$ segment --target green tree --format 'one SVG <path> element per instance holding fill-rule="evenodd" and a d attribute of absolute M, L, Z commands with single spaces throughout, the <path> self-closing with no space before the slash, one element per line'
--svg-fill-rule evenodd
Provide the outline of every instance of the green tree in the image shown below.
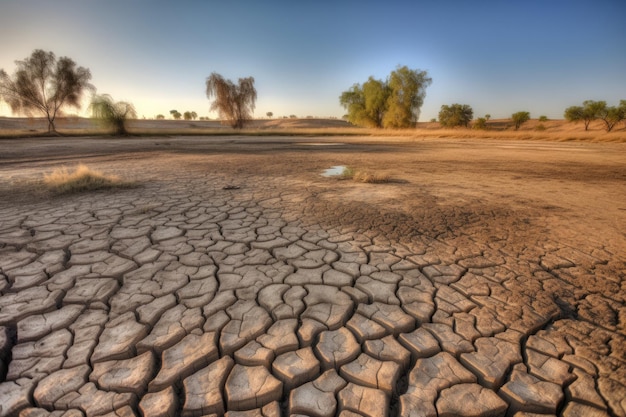
<path fill-rule="evenodd" d="M 182 116 L 182 114 L 176 110 L 171 110 L 170 112 L 172 116 L 175 120 L 180 120 Z"/>
<path fill-rule="evenodd" d="M 544 122 L 548 121 L 548 117 L 544 115 L 541 115 L 538 120 L 540 121 L 538 122 Z"/>
<path fill-rule="evenodd" d="M 192 119 L 192 115 L 191 112 L 187 111 L 186 110 L 183 114 L 184 121 L 185 120 L 190 120 Z"/>
<path fill-rule="evenodd" d="M 486 125 L 487 119 L 483 117 L 484 118 L 479 118 L 473 123 L 472 127 L 473 129 L 482 130 L 486 130 L 487 128 L 487 123 Z"/>
<path fill-rule="evenodd" d="M 64 107 L 80 108 L 83 95 L 86 90 L 96 90 L 89 82 L 92 76 L 88 69 L 77 66 L 73 60 L 67 57 L 62 57 L 57 60 L 54 53 L 38 49 L 32 52 L 31 56 L 22 61 L 16 61 L 17 69 L 11 77 L 4 70 L 0 68 L 0 98 L 6 102 L 14 113 L 21 113 L 29 116 L 36 112 L 43 114 L 48 122 L 48 132 L 57 132 L 54 123 L 56 116 L 60 114 Z"/>
<path fill-rule="evenodd" d="M 515 113 L 511 116 L 515 126 L 515 130 L 518 130 L 521 125 L 529 120 L 530 120 L 530 112 L 521 111 Z"/>
<path fill-rule="evenodd" d="M 397 128 L 407 128 L 415 125 L 419 118 L 421 108 L 426 94 L 425 89 L 432 83 L 432 79 L 428 76 L 426 71 L 415 70 L 411 70 L 406 66 L 398 68 L 391 73 L 388 84 L 391 91 L 387 101 L 387 112 L 385 113 L 383 121 L 384 127 Z"/>
<path fill-rule="evenodd" d="M 248 120 L 250 120 L 254 111 L 257 97 L 257 92 L 254 86 L 254 77 L 239 78 L 237 86 L 232 81 L 224 79 L 221 75 L 214 72 L 206 79 L 206 94 L 209 99 L 216 97 L 211 106 L 211 110 L 217 110 L 220 117 L 231 125 L 235 129 L 241 129 Z"/>
<path fill-rule="evenodd" d="M 126 127 L 126 121 L 137 117 L 135 109 L 133 105 L 127 102 L 114 102 L 111 96 L 106 94 L 104 95 L 96 95 L 92 100 L 90 106 L 93 118 L 98 119 L 104 124 L 115 129 L 116 134 L 121 135 L 125 135 L 128 133 Z"/>
<path fill-rule="evenodd" d="M 194 120 L 198 117 L 197 113 L 195 111 L 191 111 L 190 114 L 191 118 Z"/>
<path fill-rule="evenodd" d="M 157 116 L 156 114 L 156 118 L 157 120 L 161 120 L 165 119 L 165 116 L 163 114 L 158 114 Z"/>
<path fill-rule="evenodd" d="M 620 106 L 617 107 L 613 106 L 607 107 L 606 105 L 599 107 L 597 115 L 605 124 L 605 130 L 608 132 L 612 131 L 615 125 L 626 118 L 626 101 L 622 100 L 620 102 Z"/>
<path fill-rule="evenodd" d="M 598 119 L 600 114 L 606 107 L 606 101 L 599 101 L 587 100 L 583 102 L 583 106 L 572 106 L 567 108 L 564 113 L 566 119 L 571 122 L 583 121 L 585 126 L 585 131 L 587 131 L 589 126 L 592 121 Z"/>
<path fill-rule="evenodd" d="M 465 104 L 461 105 L 456 103 L 449 106 L 447 105 L 442 105 L 438 117 L 440 124 L 445 127 L 468 126 L 473 117 L 473 110 L 470 105 Z"/>
<path fill-rule="evenodd" d="M 367 127 L 404 128 L 414 125 L 418 120 L 420 111 L 425 95 L 425 89 L 433 80 L 427 76 L 426 71 L 412 70 L 403 65 L 392 72 L 386 81 L 378 80 L 370 76 L 363 85 L 355 84 L 348 90 L 342 93 L 339 99 L 342 106 L 348 111 L 347 120 L 356 125 Z"/>
<path fill-rule="evenodd" d="M 491 115 L 489 114 L 485 114 L 484 118 L 487 120 L 485 121 L 489 121 L 491 117 Z"/>
<path fill-rule="evenodd" d="M 340 97 L 340 103 L 348 112 L 348 121 L 353 124 L 365 127 L 369 127 L 378 128 L 383 127 L 383 117 L 387 108 L 387 101 L 390 92 L 388 87 L 385 83 L 370 76 L 366 82 L 362 86 L 358 84 L 353 85 L 348 91 L 342 93 Z"/>
<path fill-rule="evenodd" d="M 267 111 L 266 116 L 271 119 L 273 116 L 273 112 L 268 112 Z"/>

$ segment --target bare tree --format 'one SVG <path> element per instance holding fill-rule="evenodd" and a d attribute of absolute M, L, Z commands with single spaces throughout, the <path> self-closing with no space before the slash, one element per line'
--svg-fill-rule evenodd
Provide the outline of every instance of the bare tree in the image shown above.
<path fill-rule="evenodd" d="M 75 62 L 67 57 L 62 57 L 57 60 L 54 53 L 37 49 L 30 56 L 22 61 L 16 61 L 17 69 L 11 77 L 2 69 L 0 69 L 0 98 L 7 102 L 13 113 L 20 113 L 30 116 L 34 112 L 42 113 L 48 120 L 48 132 L 56 132 L 54 122 L 63 107 L 71 107 L 80 108 L 84 90 L 96 90 L 89 82 L 91 74 L 87 68 L 77 67 Z"/>
<path fill-rule="evenodd" d="M 211 110 L 217 110 L 220 118 L 228 122 L 233 128 L 238 129 L 242 128 L 246 121 L 250 120 L 255 108 L 255 103 L 257 96 L 257 92 L 254 86 L 254 77 L 239 78 L 237 86 L 232 81 L 224 79 L 221 75 L 214 72 L 206 79 L 206 90 L 207 98 L 215 97 L 215 101 L 211 104 Z"/>

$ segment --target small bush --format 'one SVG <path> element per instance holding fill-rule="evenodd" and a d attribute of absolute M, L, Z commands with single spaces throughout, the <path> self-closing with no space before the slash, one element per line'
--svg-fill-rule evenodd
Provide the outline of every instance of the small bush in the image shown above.
<path fill-rule="evenodd" d="M 354 181 L 365 183 L 385 183 L 390 181 L 390 177 L 386 174 L 356 170 L 347 166 L 342 173 L 342 177 L 346 179 L 351 179 Z"/>
<path fill-rule="evenodd" d="M 472 124 L 473 129 L 482 130 L 486 130 L 487 128 L 487 123 L 486 125 L 487 119 L 485 118 L 479 118 Z"/>
<path fill-rule="evenodd" d="M 538 122 L 547 122 L 548 120 L 547 116 L 543 115 L 541 115 L 538 120 L 540 121 Z"/>
<path fill-rule="evenodd" d="M 74 171 L 70 171 L 65 167 L 55 169 L 52 173 L 44 175 L 44 183 L 51 191 L 62 194 L 105 189 L 129 187 L 132 184 L 122 181 L 119 177 L 111 175 L 106 175 L 98 171 L 93 170 L 83 164 L 79 164 Z"/>
<path fill-rule="evenodd" d="M 545 131 L 546 129 L 545 125 L 541 124 L 540 124 L 535 127 L 536 132 L 537 131 Z"/>

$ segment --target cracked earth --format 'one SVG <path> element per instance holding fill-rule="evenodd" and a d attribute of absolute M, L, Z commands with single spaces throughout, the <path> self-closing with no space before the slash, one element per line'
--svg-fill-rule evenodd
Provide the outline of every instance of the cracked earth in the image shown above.
<path fill-rule="evenodd" d="M 463 141 L 424 141 L 392 144 L 353 138 L 225 138 L 49 139 L 3 140 L 0 147 L 0 416 L 42 417 L 47 416 L 343 416 L 626 416 L 626 147 L 622 145 Z M 45 171 L 79 162 L 136 182 L 135 188 L 52 197 L 33 184 Z M 318 175 L 334 164 L 386 172 L 393 179 L 388 184 L 363 184 Z"/>

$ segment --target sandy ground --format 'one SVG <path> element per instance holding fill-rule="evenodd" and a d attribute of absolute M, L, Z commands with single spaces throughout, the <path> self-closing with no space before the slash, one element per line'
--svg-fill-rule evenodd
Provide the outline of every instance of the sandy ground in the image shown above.
<path fill-rule="evenodd" d="M 234 137 L 107 139 L 64 138 L 0 140 L 0 300 L 0 336 L 1 416 L 21 410 L 74 409 L 91 416 L 111 412 L 148 413 L 155 401 L 175 414 L 197 415 L 263 408 L 263 415 L 283 414 L 338 415 L 343 409 L 366 415 L 428 415 L 478 412 L 473 409 L 458 410 L 459 399 L 469 395 L 495 415 L 523 411 L 556 415 L 626 415 L 626 145 L 475 140 L 407 140 L 351 138 Z M 127 294 L 137 271 L 153 266 L 152 279 L 170 265 L 192 265 L 188 250 L 217 268 L 208 275 L 217 285 L 201 304 L 188 303 L 180 293 L 192 281 L 148 294 L 135 306 Z M 79 163 L 137 182 L 137 188 L 70 196 L 51 196 L 33 183 L 46 171 Z M 172 309 L 182 306 L 198 320 L 169 319 L 183 329 L 164 343 L 161 320 L 143 318 L 140 306 L 177 293 Z M 189 338 L 209 335 L 216 348 L 211 360 L 188 369 L 165 355 Z M 61 331 L 88 314 L 104 313 L 88 351 L 74 361 L 79 330 L 73 327 L 67 341 Z M 80 275 L 68 287 L 54 282 L 85 265 L 92 265 L 87 278 L 111 281 L 112 289 L 101 296 L 75 292 Z M 390 175 L 388 184 L 364 184 L 319 174 L 336 164 Z M 38 318 L 79 305 L 80 311 L 63 325 L 36 327 Z M 219 376 L 217 400 L 193 393 L 209 389 L 202 373 L 209 369 Z M 36 343 L 47 338 L 66 350 L 56 363 Z M 78 369 L 67 387 L 51 393 L 50 378 Z M 108 255 L 125 266 L 106 273 L 94 266 Z M 329 400 L 323 413 L 303 398 L 315 394 Z M 116 395 L 109 409 L 90 406 L 93 399 Z M 285 350 L 268 341 L 271 334 L 296 342 Z M 131 382 L 119 376 L 130 367 L 145 370 Z M 275 383 L 257 386 L 251 393 L 237 388 L 261 379 Z M 265 287 L 281 293 L 278 304 L 266 300 Z M 130 252 L 131 239 L 143 239 L 141 253 Z M 286 371 L 287 356 L 297 354 L 300 359 Z M 205 216 L 201 234 L 194 217 Z M 245 273 L 263 271 L 257 282 Z M 279 304 L 290 305 L 290 313 L 278 312 Z M 102 366 L 120 371 L 109 378 Z M 343 360 L 337 359 L 337 350 L 349 352 Z M 107 337 L 126 347 L 118 350 Z M 375 407 L 362 399 L 377 398 Z M 259 359 L 261 348 L 272 352 Z M 177 377 L 161 376 L 168 370 Z"/>

